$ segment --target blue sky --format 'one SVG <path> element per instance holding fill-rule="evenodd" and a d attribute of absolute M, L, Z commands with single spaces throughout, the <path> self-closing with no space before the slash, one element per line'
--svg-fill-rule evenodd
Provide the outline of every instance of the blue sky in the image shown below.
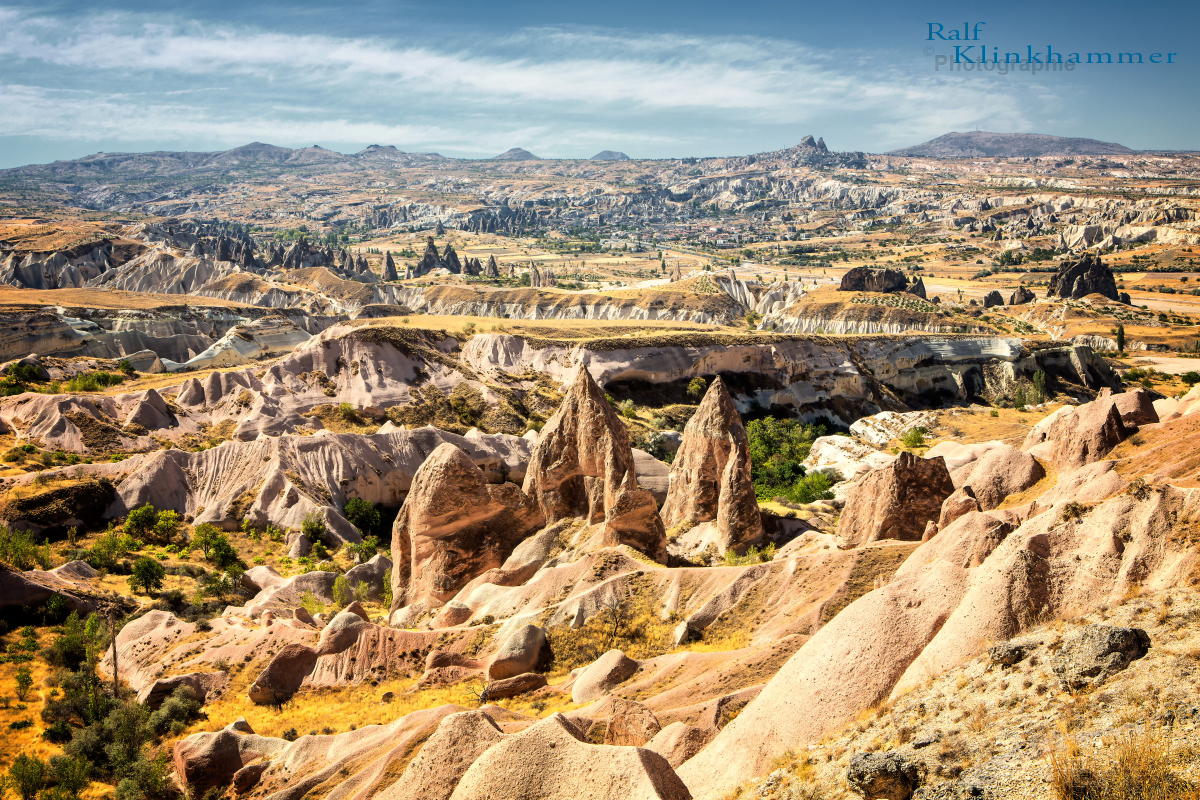
<path fill-rule="evenodd" d="M 1101 3 L 1009 2 L 1002 4 L 859 2 L 851 4 L 756 1 L 737 3 L 617 0 L 590 4 L 522 0 L 450 3 L 421 0 L 336 6 L 320 3 L 183 2 L 165 11 L 159 2 L 0 2 L 0 167 L 78 157 L 99 151 L 220 150 L 257 140 L 290 147 L 317 144 L 347 153 L 374 143 L 465 157 L 487 157 L 518 145 L 546 157 L 576 158 L 615 148 L 638 158 L 744 154 L 791 146 L 807 133 L 823 137 L 832 149 L 879 152 L 924 141 L 951 130 L 1034 132 L 1110 140 L 1138 149 L 1199 149 L 1200 4 L 1183 2 Z M 983 42 L 1005 51 L 1052 46 L 1055 51 L 1174 52 L 1173 64 L 1083 66 L 1070 73 L 952 73 L 937 70 L 925 47 L 953 56 L 953 43 L 927 40 L 930 21 L 951 27 L 983 21 Z"/>

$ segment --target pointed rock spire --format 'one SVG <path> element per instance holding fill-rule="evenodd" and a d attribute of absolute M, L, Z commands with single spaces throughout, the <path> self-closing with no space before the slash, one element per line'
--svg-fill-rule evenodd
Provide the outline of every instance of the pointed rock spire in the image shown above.
<path fill-rule="evenodd" d="M 397 279 L 397 273 L 395 264 L 391 252 L 386 251 L 382 275 L 382 280 L 387 281 L 393 281 Z"/>
<path fill-rule="evenodd" d="M 651 493 L 637 487 L 633 456 L 626 429 L 585 367 L 581 365 L 559 408 L 543 428 L 530 459 L 523 488 L 526 494 L 538 503 L 549 524 L 564 518 L 583 517 L 587 523 L 604 523 L 601 539 L 603 546 L 627 544 L 660 561 L 666 557 L 664 528 Z"/>
<path fill-rule="evenodd" d="M 485 266 L 483 275 L 490 278 L 495 278 L 499 277 L 498 266 L 493 253 L 489 258 Z"/>
<path fill-rule="evenodd" d="M 747 437 L 740 417 L 722 381 L 718 376 L 709 388 L 696 412 L 687 424 L 671 469 L 667 496 L 661 512 L 664 524 L 669 528 L 715 520 L 720 549 L 737 548 L 758 541 L 762 534 L 762 524 L 751 479 L 751 467 Z"/>

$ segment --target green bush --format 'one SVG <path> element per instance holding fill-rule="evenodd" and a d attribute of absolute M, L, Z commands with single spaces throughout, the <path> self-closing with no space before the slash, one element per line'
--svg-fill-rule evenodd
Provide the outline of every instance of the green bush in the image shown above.
<path fill-rule="evenodd" d="M 0 560 L 5 562 L 19 570 L 26 570 L 38 567 L 42 569 L 49 569 L 51 565 L 49 549 L 48 545 L 39 546 L 32 532 L 14 530 L 4 526 L 0 526 Z"/>
<path fill-rule="evenodd" d="M 93 392 L 122 383 L 126 379 L 123 375 L 101 371 L 81 373 L 70 378 L 65 385 L 65 392 Z"/>
<path fill-rule="evenodd" d="M 918 426 L 910 429 L 903 434 L 901 441 L 904 446 L 912 448 L 924 446 L 926 443 L 924 436 L 927 430 L 923 427 Z"/>
<path fill-rule="evenodd" d="M 117 532 L 111 527 L 97 538 L 92 547 L 84 558 L 95 569 L 113 570 L 121 559 L 131 551 L 137 550 L 140 546 L 136 539 L 124 533 Z"/>
<path fill-rule="evenodd" d="M 312 543 L 323 541 L 326 536 L 327 530 L 323 520 L 320 514 L 316 512 L 311 512 L 303 518 L 301 525 L 301 533 Z"/>
<path fill-rule="evenodd" d="M 1181 380 L 1188 386 L 1192 386 L 1200 382 L 1200 372 L 1193 371 L 1189 371 L 1184 373 L 1180 376 Z"/>
<path fill-rule="evenodd" d="M 22 753 L 15 758 L 8 770 L 8 780 L 10 784 L 22 800 L 33 800 L 44 785 L 48 769 L 46 763 L 37 757 Z"/>
<path fill-rule="evenodd" d="M 340 609 L 348 605 L 353 600 L 353 594 L 345 575 L 338 575 L 333 582 L 332 593 L 334 604 Z"/>
<path fill-rule="evenodd" d="M 707 389 L 707 383 L 705 379 L 701 377 L 696 377 L 691 380 L 688 385 L 686 391 L 688 397 L 693 400 L 698 401 L 702 399 Z"/>
<path fill-rule="evenodd" d="M 381 514 L 374 506 L 362 498 L 352 497 L 343 506 L 342 513 L 349 522 L 356 527 L 363 537 L 377 533 L 381 522 Z"/>

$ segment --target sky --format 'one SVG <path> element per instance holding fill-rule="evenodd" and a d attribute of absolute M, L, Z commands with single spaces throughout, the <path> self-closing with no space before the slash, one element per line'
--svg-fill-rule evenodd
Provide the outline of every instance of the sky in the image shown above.
<path fill-rule="evenodd" d="M 1136 149 L 1200 149 L 1200 4 L 1193 2 L 1008 2 L 1000 4 L 858 0 L 855 4 L 762 0 L 616 0 L 587 3 L 540 0 L 401 0 L 340 5 L 294 0 L 286 3 L 220 2 L 125 0 L 0 0 L 0 168 L 80 157 L 94 153 L 163 150 L 222 150 L 256 141 L 291 147 L 314 145 L 351 153 L 372 144 L 479 159 L 519 146 L 546 158 L 585 158 L 608 148 L 642 159 L 745 154 L 791 147 L 807 134 L 823 137 L 830 149 L 882 152 L 919 143 L 951 131 L 1034 132 L 1114 141 Z M 1069 71 L 951 71 L 957 45 L 963 59 L 977 59 L 980 45 L 1026 56 L 1030 51 L 1140 53 L 1144 64 L 1082 64 Z M 931 23 L 948 39 L 929 36 Z"/>

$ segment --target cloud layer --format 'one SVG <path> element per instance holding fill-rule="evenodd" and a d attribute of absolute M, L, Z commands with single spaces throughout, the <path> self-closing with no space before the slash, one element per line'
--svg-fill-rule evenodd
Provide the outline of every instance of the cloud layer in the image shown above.
<path fill-rule="evenodd" d="M 638 156 L 735 153 L 791 145 L 807 132 L 823 135 L 838 149 L 884 150 L 976 125 L 999 130 L 1026 130 L 1037 109 L 1052 107 L 1056 99 L 1015 81 L 976 76 L 966 80 L 934 74 L 927 63 L 901 67 L 880 56 L 858 52 L 806 48 L 780 39 L 680 35 L 592 29 L 538 28 L 497 36 L 434 41 L 415 30 L 408 41 L 295 34 L 185 20 L 161 21 L 111 13 L 66 20 L 0 8 L 0 102 L 9 112 L 0 116 L 0 137 L 38 137 L 86 142 L 177 143 L 179 148 L 218 149 L 257 140 L 286 145 L 361 146 L 372 143 L 482 157 L 519 145 L 545 156 L 578 157 L 612 146 Z"/>

